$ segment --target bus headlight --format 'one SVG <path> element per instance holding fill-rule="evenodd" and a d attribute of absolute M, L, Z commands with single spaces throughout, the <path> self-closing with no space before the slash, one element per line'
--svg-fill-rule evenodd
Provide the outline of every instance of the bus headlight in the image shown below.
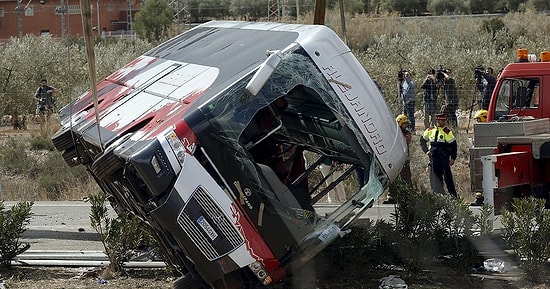
<path fill-rule="evenodd" d="M 261 262 L 256 261 L 250 264 L 249 267 L 251 270 L 260 281 L 265 285 L 272 283 L 272 279 L 268 274 Z"/>
<path fill-rule="evenodd" d="M 179 163 L 181 164 L 184 162 L 185 156 L 185 149 L 183 144 L 179 138 L 173 130 L 171 130 L 165 134 L 165 138 L 170 146 Z"/>

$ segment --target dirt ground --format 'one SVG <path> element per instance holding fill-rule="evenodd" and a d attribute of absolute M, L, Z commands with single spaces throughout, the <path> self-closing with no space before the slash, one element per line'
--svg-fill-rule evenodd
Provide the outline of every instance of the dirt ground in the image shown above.
<path fill-rule="evenodd" d="M 380 270 L 374 271 L 363 268 L 342 271 L 337 268 L 324 268 L 316 272 L 317 286 L 310 288 L 327 289 L 339 288 L 354 289 L 360 289 L 379 288 L 381 278 L 393 275 L 398 276 L 405 281 L 409 288 L 414 289 L 418 288 L 427 289 L 462 289 L 471 288 L 494 289 L 543 289 L 550 288 L 547 284 L 533 285 L 523 281 L 517 281 L 521 275 L 517 272 L 470 275 L 459 274 L 446 266 L 435 266 L 424 272 L 414 275 L 398 271 Z M 20 289 L 84 289 L 109 288 L 114 289 L 133 288 L 172 288 L 173 277 L 162 269 L 135 269 L 128 271 L 127 276 L 114 277 L 109 274 L 102 273 L 96 268 L 38 267 L 17 267 L 7 272 L 0 273 L 0 288 Z M 295 289 L 304 287 L 290 284 L 286 284 L 279 287 L 283 289 Z"/>
<path fill-rule="evenodd" d="M 46 267 L 16 267 L 7 272 L 0 273 L 0 288 L 19 289 L 85 289 L 108 288 L 112 289 L 133 288 L 172 288 L 172 278 L 167 274 L 165 270 L 155 269 L 144 269 L 128 271 L 128 276 L 123 276 L 115 277 L 99 272 L 98 268 Z M 1 287 L 3 283 L 6 287 Z"/>

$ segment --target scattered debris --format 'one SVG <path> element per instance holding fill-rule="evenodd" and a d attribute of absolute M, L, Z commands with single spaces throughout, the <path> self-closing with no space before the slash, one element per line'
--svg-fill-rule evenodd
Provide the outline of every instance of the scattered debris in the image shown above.
<path fill-rule="evenodd" d="M 101 270 L 98 268 L 85 268 L 80 270 L 79 274 L 78 274 L 72 278 L 77 279 L 79 279 L 80 280 L 88 278 L 96 278 L 99 274 Z"/>
<path fill-rule="evenodd" d="M 510 270 L 510 264 L 507 262 L 503 260 L 495 258 L 486 259 L 483 263 L 485 270 L 489 271 L 490 272 L 494 272 L 503 273 L 509 270 Z"/>
<path fill-rule="evenodd" d="M 389 276 L 381 278 L 380 280 L 380 284 L 379 289 L 407 289 L 408 287 L 404 280 L 395 275 L 389 275 Z"/>

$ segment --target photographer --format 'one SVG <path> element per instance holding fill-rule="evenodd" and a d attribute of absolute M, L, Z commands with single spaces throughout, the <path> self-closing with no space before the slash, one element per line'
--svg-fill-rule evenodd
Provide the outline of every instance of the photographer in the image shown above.
<path fill-rule="evenodd" d="M 47 110 L 51 110 L 55 107 L 56 103 L 55 99 L 53 98 L 52 94 L 57 91 L 54 87 L 48 85 L 46 79 L 41 79 L 41 85 L 37 89 L 35 93 L 34 97 L 37 101 L 37 105 L 36 114 L 44 114 Z"/>
<path fill-rule="evenodd" d="M 421 87 L 423 91 L 423 96 L 424 120 L 424 128 L 426 129 L 435 125 L 435 115 L 437 112 L 437 95 L 438 89 L 435 76 L 435 69 L 429 69 L 426 77 Z"/>
<path fill-rule="evenodd" d="M 414 132 L 415 130 L 415 116 L 414 118 L 416 98 L 415 93 L 415 84 L 413 80 L 409 71 L 403 71 L 403 78 L 399 77 L 400 85 L 400 89 L 401 95 L 403 102 L 403 114 L 406 115 L 410 122 L 411 131 Z"/>
<path fill-rule="evenodd" d="M 494 72 L 492 67 L 488 67 L 484 72 L 482 66 L 475 69 L 476 84 L 478 89 L 482 94 L 481 105 L 481 109 L 488 110 L 491 96 L 496 84 L 496 78 L 493 74 Z"/>
<path fill-rule="evenodd" d="M 445 102 L 442 108 L 441 112 L 446 114 L 448 118 L 448 122 L 450 127 L 458 133 L 458 123 L 456 113 L 457 108 L 458 110 L 459 103 L 458 92 L 456 86 L 455 80 L 452 76 L 452 72 L 451 69 L 445 69 L 443 73 L 443 89 L 445 98 Z"/>

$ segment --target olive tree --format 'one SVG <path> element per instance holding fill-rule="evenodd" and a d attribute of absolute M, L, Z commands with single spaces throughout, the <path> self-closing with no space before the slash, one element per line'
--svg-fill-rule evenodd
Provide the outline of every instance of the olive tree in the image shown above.
<path fill-rule="evenodd" d="M 2 82 L 0 86 L 0 92 L 3 100 L 0 104 L 0 111 L 3 115 L 10 114 L 14 116 L 22 114 L 34 112 L 36 108 L 34 101 L 34 94 L 42 78 L 48 79 L 49 84 L 53 84 L 62 80 L 65 75 L 59 72 L 66 70 L 63 64 L 67 62 L 61 60 L 65 57 L 63 44 L 59 42 L 54 42 L 47 38 L 32 36 L 26 36 L 22 38 L 13 38 L 7 45 L 3 46 L 2 51 L 3 56 L 0 60 L 0 78 Z"/>
<path fill-rule="evenodd" d="M 468 13 L 468 7 L 467 3 L 461 0 L 433 0 L 429 2 L 427 9 L 431 12 L 436 15 L 453 14 Z"/>
<path fill-rule="evenodd" d="M 165 0 L 147 0 L 141 10 L 137 13 L 133 23 L 133 27 L 138 36 L 152 42 L 157 42 L 166 34 L 173 23 L 175 12 L 172 6 Z"/>

